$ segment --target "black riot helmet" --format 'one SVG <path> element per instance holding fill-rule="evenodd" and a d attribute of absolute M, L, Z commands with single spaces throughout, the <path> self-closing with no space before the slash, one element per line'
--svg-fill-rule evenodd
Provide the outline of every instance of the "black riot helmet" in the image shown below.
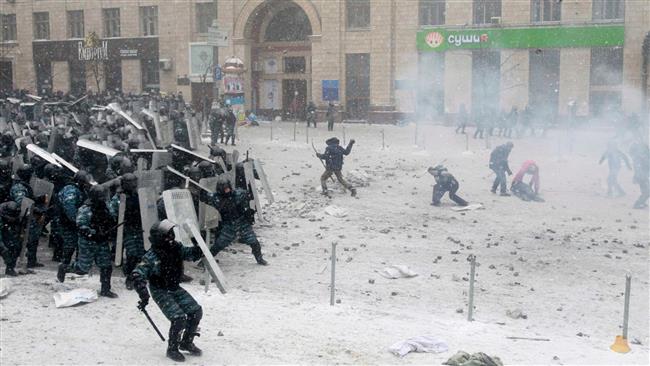
<path fill-rule="evenodd" d="M 202 175 L 201 171 L 198 167 L 194 166 L 196 167 L 192 167 L 188 170 L 188 174 L 187 174 L 190 179 L 194 181 L 199 182 L 202 177 Z"/>
<path fill-rule="evenodd" d="M 120 164 L 120 170 L 121 174 L 132 173 L 134 172 L 134 168 L 132 163 L 130 159 L 127 157 L 123 157 Z"/>
<path fill-rule="evenodd" d="M 115 155 L 109 159 L 109 167 L 114 171 L 118 171 L 120 168 L 122 163 L 123 157 L 122 155 Z"/>
<path fill-rule="evenodd" d="M 138 186 L 138 178 L 135 174 L 131 173 L 127 173 L 123 175 L 122 176 L 120 182 L 123 191 L 128 192 L 134 192 L 137 190 Z"/>
<path fill-rule="evenodd" d="M 169 246 L 173 243 L 175 239 L 175 235 L 173 229 L 176 225 L 170 221 L 166 219 L 155 223 L 151 227 L 149 233 L 149 239 L 152 244 L 153 248 L 161 248 Z"/>
<path fill-rule="evenodd" d="M 214 172 L 213 164 L 207 161 L 201 161 L 197 166 L 201 173 L 201 177 L 203 178 L 207 178 L 212 177 L 215 175 L 215 170 Z"/>
<path fill-rule="evenodd" d="M 232 187 L 230 181 L 224 177 L 220 177 L 217 182 L 216 189 L 218 195 L 225 196 L 230 195 L 232 192 Z"/>
<path fill-rule="evenodd" d="M 4 203 L 0 204 L 0 215 L 2 218 L 2 220 L 8 223 L 11 222 L 15 222 L 19 219 L 21 211 L 20 207 L 15 201 L 9 201 Z"/>
<path fill-rule="evenodd" d="M 107 195 L 107 191 L 105 187 L 101 185 L 95 185 L 90 188 L 90 189 L 88 193 L 88 196 L 90 200 L 93 205 L 97 205 L 105 202 Z"/>
<path fill-rule="evenodd" d="M 75 182 L 79 187 L 86 188 L 91 185 L 92 178 L 91 177 L 85 170 L 79 170 L 74 176 L 74 178 L 73 178 Z"/>
<path fill-rule="evenodd" d="M 51 182 L 56 182 L 60 180 L 63 176 L 63 169 L 57 165 L 51 164 L 48 163 L 44 168 L 44 177 Z"/>
<path fill-rule="evenodd" d="M 6 178 L 10 177 L 11 173 L 11 164 L 6 160 L 0 160 L 0 178 Z"/>
<path fill-rule="evenodd" d="M 17 169 L 16 174 L 17 178 L 21 180 L 27 182 L 29 182 L 31 177 L 33 173 L 33 170 L 31 166 L 32 165 L 26 164 Z"/>

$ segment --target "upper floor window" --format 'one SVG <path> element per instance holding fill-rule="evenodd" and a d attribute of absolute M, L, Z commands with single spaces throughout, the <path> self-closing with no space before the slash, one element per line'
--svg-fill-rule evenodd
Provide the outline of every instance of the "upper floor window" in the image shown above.
<path fill-rule="evenodd" d="M 34 39 L 42 40 L 46 40 L 50 38 L 49 17 L 49 12 L 37 12 L 33 14 L 34 28 Z"/>
<path fill-rule="evenodd" d="M 590 85 L 595 86 L 611 86 L 620 85 L 623 80 L 623 48 L 619 47 L 598 47 L 591 49 L 590 72 Z"/>
<path fill-rule="evenodd" d="M 624 19 L 624 0 L 593 0 L 592 9 L 592 20 L 609 20 Z"/>
<path fill-rule="evenodd" d="M 346 0 L 346 13 L 347 25 L 346 23 L 348 29 L 365 29 L 370 27 L 370 0 Z"/>
<path fill-rule="evenodd" d="M 0 41 L 16 41 L 17 37 L 16 14 L 0 14 L 0 27 L 2 28 L 2 32 L 0 34 Z"/>
<path fill-rule="evenodd" d="M 103 19 L 104 37 L 120 37 L 121 34 L 120 29 L 120 8 L 110 8 L 108 9 L 102 9 L 103 15 Z"/>
<path fill-rule="evenodd" d="M 76 10 L 67 12 L 68 34 L 68 38 L 84 38 L 84 10 Z"/>
<path fill-rule="evenodd" d="M 493 18 L 497 18 L 501 17 L 501 0 L 473 0 L 473 24 L 488 24 L 494 22 Z"/>
<path fill-rule="evenodd" d="M 216 16 L 214 3 L 210 2 L 211 3 L 196 3 L 196 13 L 197 33 L 208 33 L 208 28 L 211 27 L 213 19 L 215 19 Z"/>
<path fill-rule="evenodd" d="M 419 25 L 441 25 L 445 23 L 445 0 L 419 0 Z"/>
<path fill-rule="evenodd" d="M 144 36 L 151 36 L 158 35 L 158 6 L 144 6 L 140 8 L 140 18 L 142 34 Z"/>
<path fill-rule="evenodd" d="M 562 2 L 555 0 L 531 0 L 531 22 L 561 21 L 561 10 Z"/>

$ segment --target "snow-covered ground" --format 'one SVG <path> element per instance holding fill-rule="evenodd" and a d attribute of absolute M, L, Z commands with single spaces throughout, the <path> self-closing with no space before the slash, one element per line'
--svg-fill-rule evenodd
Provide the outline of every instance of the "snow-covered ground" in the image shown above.
<path fill-rule="evenodd" d="M 186 361 L 198 364 L 440 364 L 459 350 L 496 355 L 507 364 L 649 364 L 649 256 L 648 211 L 630 209 L 639 192 L 626 169 L 619 178 L 628 195 L 619 199 L 606 198 L 606 165 L 597 165 L 610 131 L 579 131 L 571 155 L 567 137 L 553 130 L 546 139 L 517 139 L 509 161 L 515 173 L 524 160 L 535 159 L 540 166 L 543 203 L 526 203 L 515 197 L 499 197 L 488 192 L 493 176 L 487 167 L 489 152 L 485 141 L 469 139 L 470 153 L 465 153 L 465 135 L 456 135 L 451 127 L 419 127 L 418 146 L 414 144 L 415 127 L 346 125 L 346 138 L 358 140 L 344 166 L 345 174 L 355 171 L 360 182 L 368 179 L 369 186 L 359 188 L 359 199 L 354 199 L 330 183 L 334 191 L 332 199 L 320 196 L 319 177 L 323 169 L 311 148 L 311 138 L 322 151 L 326 137 L 343 134 L 341 124 L 334 133 L 327 133 L 324 123 L 309 131 L 309 145 L 302 124 L 293 142 L 293 123 L 273 123 L 273 141 L 269 124 L 242 130 L 237 149 L 263 161 L 277 200 L 264 210 L 269 223 L 255 225 L 269 266 L 257 266 L 248 247 L 238 244 L 218 256 L 231 290 L 222 296 L 213 284 L 207 294 L 199 283 L 202 273 L 192 265 L 186 266 L 196 280 L 185 286 L 204 308 L 201 336 L 195 341 L 205 354 Z M 122 277 L 114 277 L 113 284 L 120 297 L 64 309 L 54 308 L 53 293 L 78 287 L 99 288 L 98 274 L 58 284 L 47 248 L 41 254 L 48 265 L 35 275 L 12 278 L 13 292 L 1 301 L 0 363 L 5 364 L 171 364 L 164 354 L 165 347 L 136 308 L 137 294 L 125 290 Z M 473 203 L 483 203 L 485 210 L 457 213 L 446 196 L 442 207 L 430 207 L 432 179 L 425 169 L 443 160 L 461 184 L 459 195 Z M 419 335 L 431 335 L 447 342 L 450 351 L 440 354 L 412 353 L 401 359 L 386 351 L 392 343 Z M 614 353 L 608 348 L 621 331 L 625 274 L 632 274 L 629 338 L 632 351 L 627 354 Z M 478 260 L 474 321 L 467 322 L 468 255 L 475 254 Z M 329 259 L 332 241 L 337 243 L 336 306 L 329 306 Z M 418 277 L 387 280 L 377 272 L 390 265 L 408 265 Z M 165 335 L 169 324 L 154 303 L 147 309 Z M 348 214 L 344 217 L 331 216 L 324 211 L 332 204 Z M 528 318 L 512 319 L 505 312 L 520 309 Z M 509 336 L 547 338 L 551 341 L 510 340 Z M 492 138 L 491 147 L 505 140 Z"/>

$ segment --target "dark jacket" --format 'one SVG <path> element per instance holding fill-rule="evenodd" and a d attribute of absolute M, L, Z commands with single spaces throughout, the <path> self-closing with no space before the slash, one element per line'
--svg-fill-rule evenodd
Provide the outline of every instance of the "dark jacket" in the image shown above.
<path fill-rule="evenodd" d="M 504 170 L 510 174 L 512 174 L 508 164 L 508 158 L 511 151 L 511 147 L 506 144 L 497 146 L 491 153 L 489 165 L 490 169 L 497 171 L 498 170 Z"/>
<path fill-rule="evenodd" d="M 350 154 L 354 142 L 351 140 L 348 145 L 345 149 L 340 146 L 338 138 L 331 138 L 326 141 L 327 145 L 324 154 L 316 154 L 320 159 L 325 160 L 326 165 L 326 169 L 333 171 L 341 171 L 343 164 L 343 156 L 346 155 L 346 156 Z"/>

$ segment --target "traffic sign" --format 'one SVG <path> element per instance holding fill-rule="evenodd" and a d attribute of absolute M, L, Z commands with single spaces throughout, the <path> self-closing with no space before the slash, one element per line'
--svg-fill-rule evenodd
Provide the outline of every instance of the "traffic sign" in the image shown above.
<path fill-rule="evenodd" d="M 228 47 L 228 43 L 229 37 L 228 31 L 224 31 L 220 30 L 216 27 L 208 27 L 208 34 L 207 45 L 218 47 Z"/>
<path fill-rule="evenodd" d="M 214 72 L 213 79 L 217 81 L 222 80 L 222 69 L 220 65 L 216 65 L 214 68 Z"/>

